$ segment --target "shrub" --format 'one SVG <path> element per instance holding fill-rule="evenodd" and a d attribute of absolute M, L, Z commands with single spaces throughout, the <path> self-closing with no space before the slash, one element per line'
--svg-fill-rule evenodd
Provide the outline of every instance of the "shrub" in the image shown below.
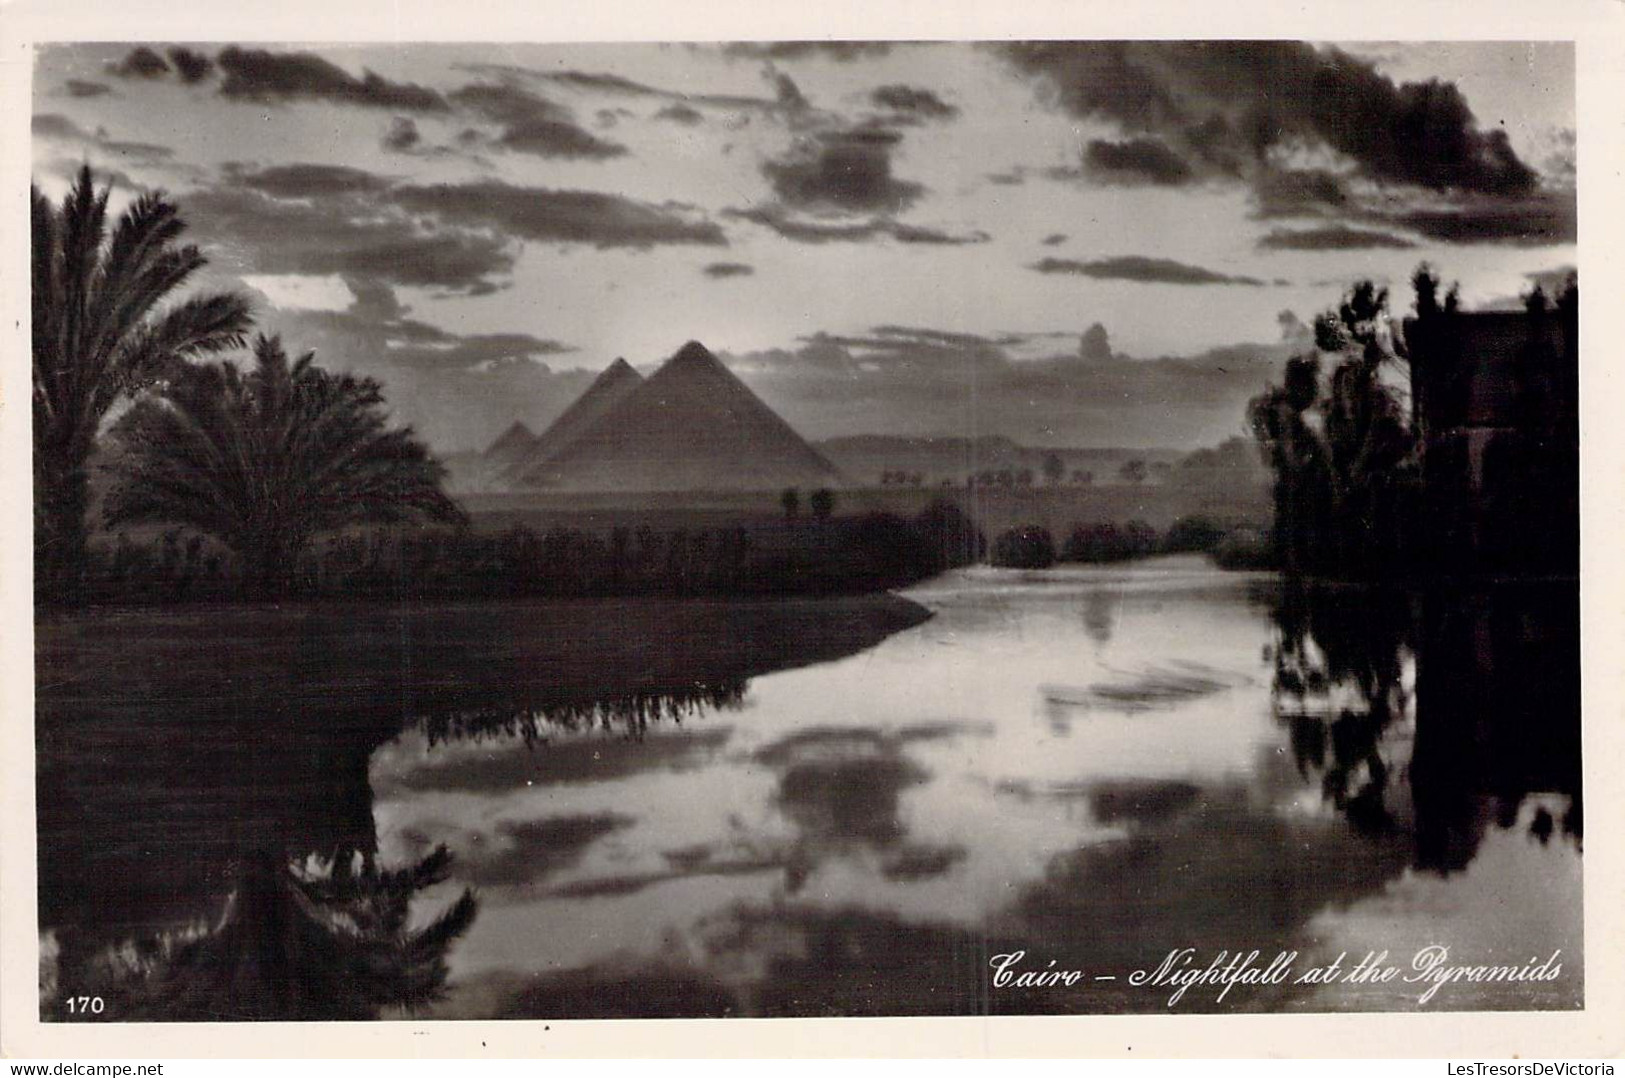
<path fill-rule="evenodd" d="M 1047 568 L 1056 562 L 1055 544 L 1049 531 L 1038 525 L 1025 525 L 1007 531 L 998 536 L 993 546 L 991 560 L 994 566 L 1029 569 Z"/>

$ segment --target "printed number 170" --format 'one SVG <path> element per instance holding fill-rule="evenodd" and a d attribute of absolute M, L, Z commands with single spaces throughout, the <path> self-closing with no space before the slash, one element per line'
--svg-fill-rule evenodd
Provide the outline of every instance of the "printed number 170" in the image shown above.
<path fill-rule="evenodd" d="M 69 1014 L 102 1014 L 105 1008 L 105 1003 L 102 997 L 96 996 L 78 996 L 65 999 L 66 1008 Z"/>

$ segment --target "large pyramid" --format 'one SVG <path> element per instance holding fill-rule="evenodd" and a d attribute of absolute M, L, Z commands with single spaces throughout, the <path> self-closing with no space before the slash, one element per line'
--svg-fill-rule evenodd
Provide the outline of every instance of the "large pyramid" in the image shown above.
<path fill-rule="evenodd" d="M 525 471 L 528 484 L 552 489 L 603 491 L 779 490 L 788 487 L 838 486 L 843 482 L 840 473 L 700 343 L 691 341 L 646 380 L 632 387 L 592 422 Z"/>
<path fill-rule="evenodd" d="M 523 454 L 510 462 L 506 475 L 507 480 L 520 485 L 542 485 L 545 481 L 545 463 L 554 455 L 566 447 L 589 428 L 629 393 L 643 382 L 642 376 L 623 358 L 617 358 L 611 365 L 598 375 L 585 392 L 578 398 L 538 437 L 533 438 Z"/>

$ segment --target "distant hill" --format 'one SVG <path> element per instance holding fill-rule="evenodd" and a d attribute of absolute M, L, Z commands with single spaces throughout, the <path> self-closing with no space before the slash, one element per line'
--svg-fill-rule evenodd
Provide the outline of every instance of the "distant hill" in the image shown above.
<path fill-rule="evenodd" d="M 628 388 L 540 462 L 533 455 L 524 473 L 527 487 L 551 490 L 604 491 L 762 490 L 844 485 L 841 473 L 698 342 L 689 342 L 648 378 Z"/>
<path fill-rule="evenodd" d="M 644 381 L 642 377 L 623 357 L 618 359 L 597 376 L 585 392 L 570 405 L 540 437 L 534 438 L 524 453 L 507 471 L 506 478 L 519 486 L 537 485 L 546 482 L 548 461 L 566 448 L 589 429 L 611 409 Z"/>

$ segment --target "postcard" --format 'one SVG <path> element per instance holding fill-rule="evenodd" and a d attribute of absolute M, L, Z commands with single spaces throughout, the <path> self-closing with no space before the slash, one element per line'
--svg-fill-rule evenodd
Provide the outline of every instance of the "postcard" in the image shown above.
<path fill-rule="evenodd" d="M 1407 1048 L 1595 1057 L 1618 1054 L 1620 873 L 1609 830 L 1620 741 L 1608 672 L 1611 563 L 1587 535 L 1618 519 L 1608 404 L 1617 241 L 1619 6 L 1566 9 L 1327 19 L 1260 3 L 1223 13 L 1160 4 L 1136 15 L 955 5 L 928 22 L 849 12 L 560 16 L 302 5 L 253 18 L 184 4 L 156 18 L 31 10 L 6 33 L 18 109 L 5 191 L 30 183 L 30 231 L 7 234 L 17 348 L 4 373 L 9 487 L 34 513 L 9 531 L 6 883 L 8 1054 L 373 1054 L 406 1044 L 435 1053 L 766 1051 L 796 1017 L 794 1053 L 863 1017 L 870 1051 L 1230 1052 L 1379 1053 L 1368 1030 L 1417 1029 Z M 31 412 L 20 409 L 22 342 L 32 351 Z"/>

